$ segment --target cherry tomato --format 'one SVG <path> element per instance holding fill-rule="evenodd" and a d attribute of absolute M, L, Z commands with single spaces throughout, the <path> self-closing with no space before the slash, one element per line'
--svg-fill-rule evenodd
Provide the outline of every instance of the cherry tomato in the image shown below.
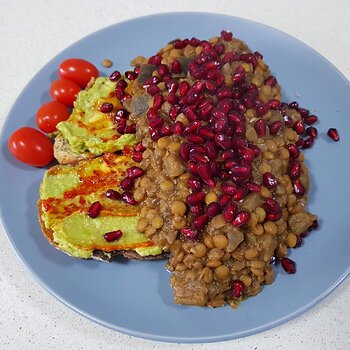
<path fill-rule="evenodd" d="M 58 73 L 61 78 L 69 79 L 77 84 L 82 88 L 85 88 L 88 83 L 92 77 L 98 77 L 99 73 L 98 69 L 91 63 L 85 60 L 76 58 L 72 58 L 64 61 L 60 64 Z"/>
<path fill-rule="evenodd" d="M 68 107 L 72 107 L 77 95 L 80 91 L 81 90 L 79 86 L 75 83 L 74 82 L 67 79 L 60 79 L 53 81 L 53 82 L 50 87 L 50 94 L 55 101 L 60 102 L 67 106 Z"/>
<path fill-rule="evenodd" d="M 63 104 L 55 101 L 51 101 L 41 106 L 38 110 L 36 114 L 36 124 L 40 130 L 46 133 L 50 133 L 56 131 L 56 127 L 59 122 L 63 121 L 68 119 L 70 115 L 68 108 Z"/>
<path fill-rule="evenodd" d="M 41 167 L 48 165 L 54 158 L 53 151 L 53 145 L 47 136 L 42 133 L 36 129 L 29 127 L 22 127 L 15 131 L 11 136 L 8 142 L 8 146 L 11 152 L 16 159 L 24 163 L 32 166 Z"/>

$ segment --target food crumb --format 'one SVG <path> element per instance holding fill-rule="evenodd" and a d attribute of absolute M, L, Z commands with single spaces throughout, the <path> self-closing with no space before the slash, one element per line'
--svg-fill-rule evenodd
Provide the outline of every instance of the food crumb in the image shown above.
<path fill-rule="evenodd" d="M 110 68 L 113 64 L 113 62 L 109 59 L 105 59 L 102 61 L 102 65 L 107 68 Z"/>

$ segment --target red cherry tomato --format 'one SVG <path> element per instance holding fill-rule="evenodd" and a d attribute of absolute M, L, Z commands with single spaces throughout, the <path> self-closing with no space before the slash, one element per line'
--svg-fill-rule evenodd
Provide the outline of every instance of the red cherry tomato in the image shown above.
<path fill-rule="evenodd" d="M 50 133 L 56 131 L 56 127 L 59 122 L 63 121 L 68 119 L 70 115 L 68 108 L 63 104 L 55 101 L 51 101 L 41 106 L 38 110 L 36 114 L 36 124 L 40 130 L 46 133 Z"/>
<path fill-rule="evenodd" d="M 79 86 L 75 83 L 67 79 L 58 79 L 53 82 L 50 87 L 50 94 L 55 101 L 60 102 L 67 106 L 68 107 L 72 107 L 77 95 L 80 91 L 81 90 Z"/>
<path fill-rule="evenodd" d="M 58 73 L 61 78 L 69 79 L 77 84 L 82 88 L 85 88 L 88 83 L 92 77 L 98 77 L 99 73 L 98 69 L 91 63 L 85 60 L 76 58 L 72 58 L 64 61 L 60 64 Z"/>
<path fill-rule="evenodd" d="M 11 152 L 15 158 L 24 163 L 32 166 L 41 167 L 48 165 L 54 158 L 53 151 L 53 145 L 47 136 L 42 133 L 36 129 L 29 127 L 22 127 L 15 131 L 11 136 L 8 142 L 8 146 Z"/>

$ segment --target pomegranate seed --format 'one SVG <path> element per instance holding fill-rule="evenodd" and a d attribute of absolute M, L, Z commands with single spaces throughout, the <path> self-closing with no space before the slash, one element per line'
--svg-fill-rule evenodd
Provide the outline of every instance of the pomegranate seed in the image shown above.
<path fill-rule="evenodd" d="M 287 147 L 288 150 L 291 158 L 296 159 L 298 158 L 300 154 L 300 150 L 293 144 L 288 144 Z"/>
<path fill-rule="evenodd" d="M 290 164 L 290 166 L 289 175 L 292 180 L 294 180 L 300 177 L 301 173 L 301 164 L 299 162 L 295 161 Z"/>
<path fill-rule="evenodd" d="M 126 127 L 124 131 L 125 134 L 135 134 L 136 132 L 136 124 L 131 124 L 127 126 Z"/>
<path fill-rule="evenodd" d="M 238 202 L 239 201 L 243 199 L 248 193 L 248 189 L 244 187 L 238 187 L 236 193 L 233 195 L 233 199 Z"/>
<path fill-rule="evenodd" d="M 269 105 L 266 103 L 264 104 L 262 104 L 256 107 L 256 111 L 258 115 L 262 116 L 266 114 L 270 109 Z"/>
<path fill-rule="evenodd" d="M 315 141 L 314 137 L 308 137 L 308 138 L 304 140 L 302 147 L 303 149 L 307 149 L 312 147 L 314 143 L 314 139 Z"/>
<path fill-rule="evenodd" d="M 134 72 L 136 75 L 137 77 L 139 75 L 140 71 L 140 67 L 138 66 L 134 68 Z"/>
<path fill-rule="evenodd" d="M 234 226 L 239 227 L 245 224 L 249 221 L 250 217 L 250 214 L 246 211 L 240 211 L 235 218 L 232 223 Z"/>
<path fill-rule="evenodd" d="M 198 144 L 202 144 L 204 143 L 204 139 L 201 137 L 195 134 L 192 134 L 187 137 L 188 141 L 194 143 Z"/>
<path fill-rule="evenodd" d="M 231 149 L 227 150 L 226 150 L 221 154 L 220 159 L 224 161 L 231 159 L 236 157 L 236 153 Z"/>
<path fill-rule="evenodd" d="M 161 137 L 167 136 L 171 136 L 173 134 L 172 127 L 169 125 L 163 125 L 161 128 L 160 133 Z"/>
<path fill-rule="evenodd" d="M 270 108 L 270 109 L 274 110 L 278 110 L 279 109 L 281 104 L 279 100 L 273 99 L 269 101 L 268 100 L 268 104 Z"/>
<path fill-rule="evenodd" d="M 246 185 L 247 188 L 250 192 L 254 192 L 259 193 L 261 189 L 261 186 L 253 182 L 247 182 Z"/>
<path fill-rule="evenodd" d="M 235 159 L 229 159 L 227 160 L 226 160 L 224 165 L 227 170 L 231 170 L 234 166 L 239 165 L 239 162 Z M 230 178 L 230 176 L 227 177 Z M 225 177 L 226 179 L 226 174 Z M 227 173 L 226 171 L 225 173 Z"/>
<path fill-rule="evenodd" d="M 118 192 L 112 189 L 110 189 L 106 191 L 106 197 L 112 200 L 120 200 L 122 199 L 122 195 Z"/>
<path fill-rule="evenodd" d="M 304 195 L 306 191 L 304 186 L 302 184 L 297 178 L 296 181 L 295 179 L 293 183 L 294 193 L 298 196 L 302 196 Z"/>
<path fill-rule="evenodd" d="M 294 101 L 292 102 L 288 105 L 289 107 L 289 108 L 297 110 L 299 109 L 299 105 L 298 102 Z"/>
<path fill-rule="evenodd" d="M 220 204 L 217 202 L 210 202 L 206 208 L 206 214 L 211 218 L 212 218 L 221 213 L 222 210 Z"/>
<path fill-rule="evenodd" d="M 174 92 L 170 92 L 167 97 L 168 104 L 169 102 L 172 105 L 174 105 L 178 103 L 178 98 Z"/>
<path fill-rule="evenodd" d="M 153 65 L 159 66 L 161 64 L 162 56 L 159 54 L 156 55 L 151 57 L 150 57 L 148 61 L 149 64 L 155 64 Z"/>
<path fill-rule="evenodd" d="M 88 210 L 88 216 L 91 218 L 95 218 L 100 214 L 102 207 L 101 203 L 99 201 L 95 201 L 97 202 L 92 203 L 89 209 Z"/>
<path fill-rule="evenodd" d="M 277 221 L 281 219 L 282 218 L 282 214 L 281 212 L 279 213 L 267 213 L 267 220 L 272 221 Z"/>
<path fill-rule="evenodd" d="M 245 165 L 241 164 L 243 165 L 237 165 L 235 166 L 231 169 L 233 177 L 234 176 L 240 177 L 243 176 L 247 176 L 251 174 L 251 168 L 249 166 Z"/>
<path fill-rule="evenodd" d="M 269 86 L 273 87 L 277 85 L 277 81 L 275 77 L 273 76 L 269 76 L 264 82 L 264 84 Z"/>
<path fill-rule="evenodd" d="M 269 127 L 269 130 L 271 135 L 276 135 L 279 131 L 281 128 L 283 124 L 282 121 L 277 121 L 273 122 Z"/>
<path fill-rule="evenodd" d="M 137 205 L 137 203 L 133 196 L 130 192 L 127 191 L 122 194 L 122 200 L 126 203 L 130 205 Z"/>
<path fill-rule="evenodd" d="M 226 194 L 221 194 L 219 197 L 218 202 L 221 207 L 224 207 L 230 200 L 230 195 Z"/>
<path fill-rule="evenodd" d="M 160 92 L 160 90 L 157 85 L 150 85 L 147 89 L 147 93 L 151 96 L 153 97 L 154 96 Z"/>
<path fill-rule="evenodd" d="M 330 128 L 327 133 L 327 135 L 331 138 L 336 142 L 339 141 L 340 138 L 338 133 L 337 129 L 333 128 Z"/>
<path fill-rule="evenodd" d="M 201 125 L 202 124 L 198 121 L 194 121 L 190 123 L 189 123 L 187 127 L 184 130 L 184 134 L 187 135 L 188 135 L 195 132 Z"/>
<path fill-rule="evenodd" d="M 231 63 L 235 61 L 238 61 L 239 59 L 239 55 L 235 52 L 231 51 L 231 52 L 226 53 L 223 58 L 222 60 L 223 64 L 227 63 Z"/>
<path fill-rule="evenodd" d="M 119 80 L 121 77 L 121 73 L 118 71 L 114 71 L 109 77 L 110 80 L 114 82 Z"/>
<path fill-rule="evenodd" d="M 215 143 L 219 146 L 225 150 L 230 148 L 231 146 L 231 141 L 228 137 L 228 136 L 224 134 L 219 133 L 215 135 Z"/>
<path fill-rule="evenodd" d="M 173 47 L 176 49 L 182 49 L 186 46 L 180 39 L 176 39 L 173 44 Z"/>
<path fill-rule="evenodd" d="M 195 240 L 199 240 L 200 236 L 198 230 L 190 228 L 183 228 L 182 230 L 181 228 L 181 233 L 184 238 L 187 239 Z"/>
<path fill-rule="evenodd" d="M 298 135 L 300 135 L 304 134 L 305 130 L 305 128 L 303 124 L 302 120 L 300 120 L 296 122 L 295 123 L 293 126 L 294 131 L 295 130 Z"/>
<path fill-rule="evenodd" d="M 207 141 L 204 146 L 206 154 L 209 159 L 216 159 L 218 155 L 218 151 L 214 142 L 210 141 Z"/>
<path fill-rule="evenodd" d="M 217 98 L 220 100 L 226 99 L 227 98 L 231 98 L 232 96 L 232 90 L 228 87 L 221 87 L 217 92 Z"/>
<path fill-rule="evenodd" d="M 193 222 L 193 226 L 197 229 L 202 229 L 207 224 L 208 220 L 208 217 L 205 213 L 194 218 L 192 224 Z"/>
<path fill-rule="evenodd" d="M 282 118 L 284 118 L 284 122 L 286 126 L 291 127 L 293 124 L 294 123 L 292 118 L 286 115 Z"/>
<path fill-rule="evenodd" d="M 310 116 L 306 116 L 304 119 L 304 123 L 308 125 L 311 125 L 317 122 L 318 121 L 318 117 L 315 115 L 308 115 Z"/>
<path fill-rule="evenodd" d="M 271 198 L 266 198 L 263 205 L 266 212 L 269 213 L 276 214 L 281 213 L 281 208 L 279 202 Z"/>
<path fill-rule="evenodd" d="M 211 167 L 209 163 L 201 163 L 197 165 L 197 172 L 198 174 L 202 179 L 210 188 L 214 188 L 215 186 L 215 182 L 211 179 L 212 175 L 212 171 Z"/>
<path fill-rule="evenodd" d="M 180 121 L 178 121 L 174 123 L 172 129 L 174 134 L 178 135 L 182 135 L 184 130 L 184 126 L 182 122 Z"/>
<path fill-rule="evenodd" d="M 241 159 L 242 163 L 249 165 L 252 163 L 255 157 L 254 152 L 253 150 L 249 148 L 244 148 L 241 154 Z"/>
<path fill-rule="evenodd" d="M 152 85 L 157 85 L 160 81 L 159 77 L 155 76 L 152 76 L 150 79 L 146 80 L 143 84 L 143 88 L 147 88 Z"/>
<path fill-rule="evenodd" d="M 124 90 L 127 86 L 128 85 L 126 81 L 123 79 L 122 79 L 118 81 L 116 85 L 116 89 L 118 88 L 122 90 Z"/>
<path fill-rule="evenodd" d="M 135 179 L 144 175 L 144 170 L 139 167 L 134 166 L 132 167 L 127 169 L 127 174 L 129 178 L 134 179 Z"/>
<path fill-rule="evenodd" d="M 121 238 L 123 234 L 124 233 L 120 230 L 115 230 L 117 231 L 112 231 L 104 234 L 104 239 L 108 242 L 112 242 L 117 240 Z"/>
<path fill-rule="evenodd" d="M 202 190 L 203 189 L 203 185 L 202 184 L 198 179 L 192 177 L 187 180 L 187 182 L 189 187 L 192 191 L 193 192 L 198 192 Z"/>
<path fill-rule="evenodd" d="M 263 119 L 259 119 L 255 122 L 254 127 L 254 128 L 258 136 L 262 137 L 266 135 L 267 127 L 266 121 Z"/>
<path fill-rule="evenodd" d="M 312 224 L 309 228 L 311 230 L 316 230 L 319 226 L 318 220 L 314 220 Z"/>
<path fill-rule="evenodd" d="M 202 214 L 203 212 L 203 206 L 201 205 L 196 205 L 198 206 L 194 206 L 190 207 L 190 211 L 193 216 L 198 216 Z"/>
<path fill-rule="evenodd" d="M 193 175 L 197 176 L 198 175 L 198 171 L 196 163 L 192 161 L 189 161 L 187 164 L 187 168 L 189 172 Z"/>
<path fill-rule="evenodd" d="M 120 186 L 124 191 L 127 190 L 131 190 L 133 186 L 134 180 L 133 178 L 127 177 L 121 181 Z"/>
<path fill-rule="evenodd" d="M 294 261 L 286 257 L 283 257 L 281 260 L 281 264 L 284 270 L 289 274 L 294 274 L 296 271 L 296 266 Z"/>
<path fill-rule="evenodd" d="M 221 34 L 222 39 L 224 39 L 226 41 L 231 41 L 233 36 L 233 35 L 230 31 L 222 30 L 220 34 Z"/>
<path fill-rule="evenodd" d="M 201 153 L 196 151 L 192 151 L 191 153 L 190 151 L 190 155 L 189 158 L 194 161 L 200 163 L 200 162 L 204 162 L 204 163 L 208 161 L 207 157 L 202 154 Z"/>
<path fill-rule="evenodd" d="M 172 107 L 169 112 L 169 116 L 172 121 L 174 121 L 178 115 L 179 115 L 181 110 L 181 106 L 177 105 L 176 105 L 172 106 Z"/>
<path fill-rule="evenodd" d="M 134 148 L 135 151 L 138 152 L 142 152 L 146 149 L 143 145 L 142 142 L 139 142 Z"/>
<path fill-rule="evenodd" d="M 213 131 L 207 126 L 202 126 L 197 129 L 197 134 L 205 139 L 210 140 L 214 139 L 215 135 Z"/>
<path fill-rule="evenodd" d="M 149 120 L 149 126 L 152 128 L 158 129 L 159 128 L 164 124 L 164 122 L 163 118 L 158 115 L 153 118 Z"/>
<path fill-rule="evenodd" d="M 153 103 L 153 108 L 158 109 L 160 109 L 162 105 L 164 102 L 164 96 L 161 94 L 157 94 L 154 96 Z"/>
<path fill-rule="evenodd" d="M 230 201 L 225 204 L 225 205 L 222 212 L 223 214 L 223 216 L 226 222 L 232 222 L 232 221 L 234 218 L 237 211 L 237 207 L 235 203 Z"/>
<path fill-rule="evenodd" d="M 214 125 L 216 132 L 220 133 L 225 131 L 228 125 L 228 121 L 226 117 L 221 117 L 217 119 Z"/>
<path fill-rule="evenodd" d="M 297 238 L 296 244 L 294 248 L 300 247 L 301 246 L 303 241 L 303 236 L 302 238 L 301 234 L 299 234 L 295 237 Z"/>
<path fill-rule="evenodd" d="M 272 173 L 268 172 L 267 172 L 262 175 L 262 181 L 264 186 L 271 190 L 275 189 L 276 188 L 278 183 L 276 178 Z"/>
<path fill-rule="evenodd" d="M 300 148 L 302 147 L 304 142 L 303 138 L 299 137 L 299 138 L 295 143 L 296 146 Z"/>
<path fill-rule="evenodd" d="M 299 108 L 299 109 L 298 111 L 302 118 L 304 118 L 308 116 L 309 114 L 309 110 L 308 110 L 304 108 Z"/>
<path fill-rule="evenodd" d="M 314 127 L 308 127 L 305 132 L 305 135 L 309 136 L 315 139 L 316 137 L 317 139 L 318 133 L 318 132 L 316 128 Z"/>
<path fill-rule="evenodd" d="M 244 122 L 242 122 L 237 125 L 236 126 L 235 130 L 234 131 L 234 135 L 239 137 L 243 137 L 245 135 L 246 131 L 246 123 Z"/>
<path fill-rule="evenodd" d="M 243 294 L 245 287 L 243 282 L 242 281 L 237 279 L 232 282 L 232 295 L 237 298 L 240 298 Z"/>
<path fill-rule="evenodd" d="M 142 152 L 135 152 L 132 157 L 132 158 L 135 162 L 140 163 L 142 161 L 143 157 Z"/>
<path fill-rule="evenodd" d="M 249 95 L 244 95 L 242 98 L 243 103 L 245 107 L 250 108 L 254 108 L 256 104 L 255 101 L 254 97 L 253 97 Z"/>
<path fill-rule="evenodd" d="M 199 192 L 193 193 L 187 196 L 186 200 L 187 202 L 190 206 L 194 206 L 199 204 L 203 202 L 204 200 L 206 195 L 205 192 L 201 191 Z"/>
<path fill-rule="evenodd" d="M 133 71 L 127 71 L 125 72 L 125 76 L 128 80 L 132 81 L 135 80 L 137 76 L 136 75 Z"/>
<path fill-rule="evenodd" d="M 172 62 L 171 69 L 172 73 L 177 74 L 177 73 L 181 73 L 182 71 L 182 67 L 179 61 L 177 60 L 176 60 Z"/>
<path fill-rule="evenodd" d="M 230 195 L 234 195 L 237 191 L 237 186 L 235 184 L 227 182 L 222 182 L 220 186 L 221 190 L 225 193 Z"/>
<path fill-rule="evenodd" d="M 111 103 L 105 102 L 100 106 L 99 110 L 103 113 L 109 113 L 113 111 L 114 107 L 115 106 Z"/>
<path fill-rule="evenodd" d="M 116 121 L 120 120 L 121 119 L 126 119 L 128 118 L 130 114 L 127 110 L 123 109 L 119 109 L 116 111 L 116 115 L 115 117 Z"/>
<path fill-rule="evenodd" d="M 192 46 L 196 47 L 200 45 L 201 41 L 198 39 L 194 37 L 192 39 L 191 37 L 189 44 Z"/>

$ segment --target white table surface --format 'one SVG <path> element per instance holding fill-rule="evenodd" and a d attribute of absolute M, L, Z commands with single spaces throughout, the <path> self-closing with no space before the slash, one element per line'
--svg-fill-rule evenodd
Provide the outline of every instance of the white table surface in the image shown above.
<path fill-rule="evenodd" d="M 201 11 L 228 14 L 261 22 L 286 32 L 308 44 L 328 59 L 349 79 L 350 75 L 350 0 L 320 1 L 285 0 L 275 1 L 231 0 L 211 1 L 200 0 L 154 1 L 115 1 L 64 0 L 54 1 L 10 1 L 0 0 L 0 130 L 10 109 L 18 95 L 35 73 L 48 61 L 62 50 L 79 39 L 99 29 L 124 20 L 148 14 L 176 11 Z M 127 336 L 102 327 L 82 317 L 63 305 L 37 284 L 12 250 L 0 224 L 0 349 L 176 349 L 268 349 L 350 349 L 350 279 L 345 280 L 334 292 L 318 305 L 298 318 L 271 330 L 246 338 L 214 344 L 177 345 L 148 341 Z"/>

